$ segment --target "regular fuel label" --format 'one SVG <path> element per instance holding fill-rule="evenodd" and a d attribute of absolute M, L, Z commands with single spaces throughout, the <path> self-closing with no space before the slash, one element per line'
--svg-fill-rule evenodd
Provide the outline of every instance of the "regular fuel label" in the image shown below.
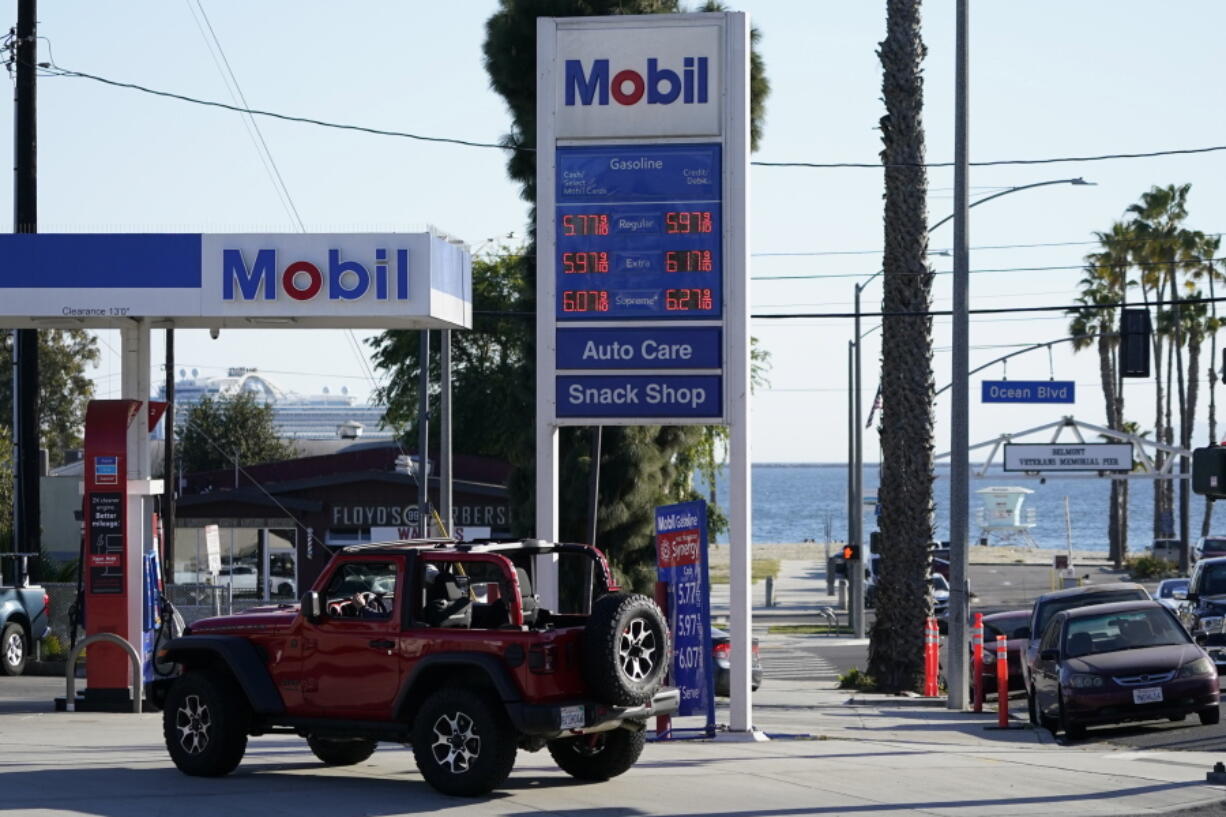
<path fill-rule="evenodd" d="M 556 381 L 557 417 L 591 417 L 716 418 L 721 416 L 722 400 L 719 375 L 559 375 Z"/>

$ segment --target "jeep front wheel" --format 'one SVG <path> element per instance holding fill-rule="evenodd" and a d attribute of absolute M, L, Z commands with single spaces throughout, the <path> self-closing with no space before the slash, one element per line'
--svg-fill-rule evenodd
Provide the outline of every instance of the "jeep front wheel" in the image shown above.
<path fill-rule="evenodd" d="M 369 758 L 375 750 L 377 744 L 374 740 L 359 738 L 345 739 L 323 738 L 311 735 L 307 740 L 310 748 L 317 758 L 326 764 L 336 766 L 344 766 L 357 764 Z"/>
<path fill-rule="evenodd" d="M 603 702 L 616 705 L 633 706 L 647 703 L 660 688 L 671 657 L 667 627 L 659 607 L 647 596 L 620 592 L 606 595 L 595 601 L 583 638 L 583 668 L 585 680 Z"/>
<path fill-rule="evenodd" d="M 603 781 L 619 775 L 630 769 L 638 759 L 645 745 L 646 731 L 640 730 L 617 729 L 612 731 L 549 741 L 548 750 L 561 769 L 579 780 Z"/>
<path fill-rule="evenodd" d="M 505 781 L 514 763 L 517 748 L 513 728 L 499 702 L 469 689 L 455 688 L 438 690 L 425 701 L 415 718 L 412 745 L 417 766 L 428 783 L 445 794 L 471 796 L 487 793 Z"/>
<path fill-rule="evenodd" d="M 0 638 L 0 667 L 5 675 L 12 676 L 20 676 L 24 670 L 27 660 L 26 643 L 24 633 L 20 624 L 12 622 L 3 627 L 3 632 Z"/>
<path fill-rule="evenodd" d="M 227 775 L 238 766 L 245 752 L 250 713 L 243 693 L 229 676 L 213 672 L 189 671 L 174 683 L 167 696 L 163 713 L 163 731 L 169 754 L 180 771 L 193 776 L 215 777 Z"/>

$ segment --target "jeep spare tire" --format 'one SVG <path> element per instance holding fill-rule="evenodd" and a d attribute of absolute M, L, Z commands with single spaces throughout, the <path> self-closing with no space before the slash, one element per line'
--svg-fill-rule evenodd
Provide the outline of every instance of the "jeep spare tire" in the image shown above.
<path fill-rule="evenodd" d="M 582 664 L 585 680 L 601 701 L 614 705 L 633 706 L 647 703 L 660 688 L 671 660 L 669 637 L 664 618 L 658 606 L 647 596 L 620 592 L 608 594 L 596 600 L 583 636 L 583 657 Z"/>

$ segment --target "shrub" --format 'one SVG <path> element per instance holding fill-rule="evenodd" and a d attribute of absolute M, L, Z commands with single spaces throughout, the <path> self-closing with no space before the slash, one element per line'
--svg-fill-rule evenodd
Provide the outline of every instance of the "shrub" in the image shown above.
<path fill-rule="evenodd" d="M 1177 575 L 1177 565 L 1167 560 L 1150 555 L 1143 555 L 1128 559 L 1125 564 L 1132 578 L 1136 580 L 1145 580 L 1160 579 Z"/>
<path fill-rule="evenodd" d="M 858 668 L 852 668 L 847 672 L 839 676 L 838 689 L 852 689 L 860 691 L 872 691 L 876 689 L 876 683 L 873 678 Z"/>

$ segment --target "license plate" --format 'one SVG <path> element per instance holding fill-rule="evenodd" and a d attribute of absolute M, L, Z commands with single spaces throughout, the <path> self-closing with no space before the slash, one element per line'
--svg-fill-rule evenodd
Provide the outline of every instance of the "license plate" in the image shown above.
<path fill-rule="evenodd" d="M 1162 688 L 1148 688 L 1134 689 L 1133 692 L 1134 703 L 1139 704 L 1162 702 L 1163 700 Z"/>
<path fill-rule="evenodd" d="M 560 728 L 565 729 L 575 729 L 585 727 L 585 712 L 584 707 L 580 706 L 561 707 L 561 719 Z"/>

